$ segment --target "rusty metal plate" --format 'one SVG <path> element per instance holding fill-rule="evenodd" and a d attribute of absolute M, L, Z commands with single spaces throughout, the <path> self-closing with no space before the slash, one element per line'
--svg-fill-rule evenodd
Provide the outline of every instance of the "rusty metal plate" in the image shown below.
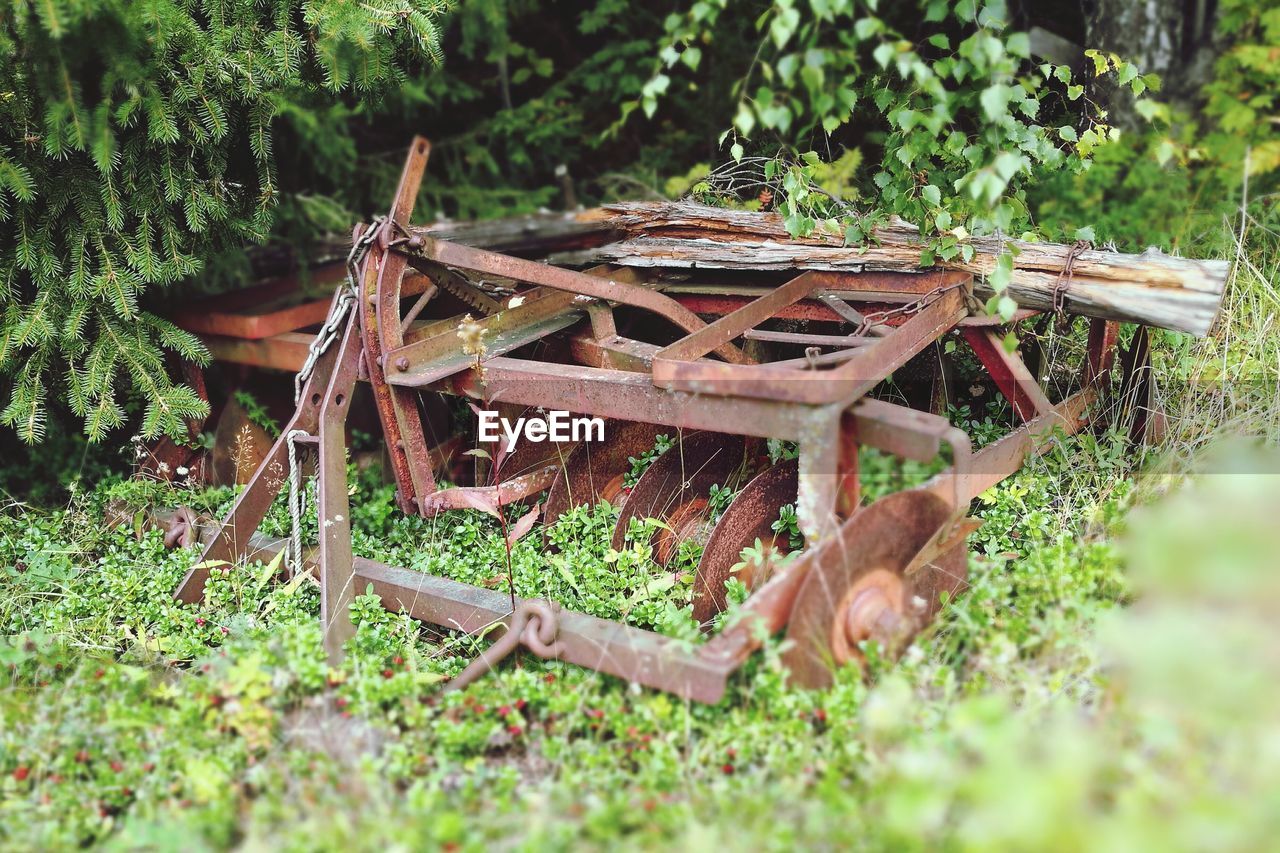
<path fill-rule="evenodd" d="M 654 536 L 655 559 L 663 565 L 673 556 L 680 541 L 701 534 L 709 509 L 707 498 L 712 485 L 728 486 L 742 466 L 745 454 L 745 441 L 742 437 L 710 432 L 687 434 L 675 445 L 656 459 L 640 478 L 623 507 L 614 532 L 612 546 L 619 550 L 625 547 L 627 530 L 632 519 L 654 518 L 664 522 L 669 529 L 659 530 Z"/>
<path fill-rule="evenodd" d="M 786 460 L 767 469 L 752 479 L 734 500 L 717 523 L 704 549 L 695 575 L 693 609 L 694 618 L 700 623 L 706 623 L 725 608 L 725 581 L 729 579 L 743 549 L 752 546 L 758 539 L 779 555 L 788 553 L 787 541 L 776 542 L 772 525 L 779 515 L 782 506 L 796 501 L 798 484 L 798 465 L 796 460 Z M 752 589 L 767 578 L 744 572 L 739 579 Z"/>
<path fill-rule="evenodd" d="M 613 420 L 605 422 L 605 442 L 583 442 L 571 451 L 549 493 L 544 511 L 545 524 L 549 526 L 570 510 L 578 506 L 604 500 L 619 504 L 623 498 L 623 480 L 630 467 L 629 458 L 638 456 L 654 447 L 657 436 L 663 434 L 676 435 L 676 429 L 658 424 Z"/>
<path fill-rule="evenodd" d="M 897 619 L 891 632 L 899 636 L 881 636 L 878 630 L 870 629 L 871 635 L 898 643 L 924 625 L 932 607 L 928 598 L 940 584 L 929 566 L 904 578 L 915 559 L 943 527 L 953 520 L 954 512 L 949 503 L 929 491 L 913 490 L 889 495 L 858 512 L 841 526 L 838 535 L 822 545 L 798 594 L 789 621 L 787 636 L 791 646 L 781 655 L 794 683 L 807 688 L 830 687 L 834 670 L 848 654 L 843 637 L 848 619 L 865 624 L 865 614 L 859 612 L 866 602 L 860 593 L 893 598 L 887 602 Z M 873 573 L 887 573 L 902 579 L 900 586 L 872 583 L 861 589 L 858 584 Z M 941 570 L 955 572 L 955 557 L 943 556 Z"/>

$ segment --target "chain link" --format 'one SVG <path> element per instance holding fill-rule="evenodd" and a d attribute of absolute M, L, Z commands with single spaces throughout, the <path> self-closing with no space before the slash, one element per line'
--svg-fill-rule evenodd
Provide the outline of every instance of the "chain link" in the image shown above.
<path fill-rule="evenodd" d="M 512 614 L 509 626 L 504 634 L 476 658 L 458 675 L 451 679 L 444 691 L 449 692 L 465 688 L 496 667 L 498 663 L 507 657 L 522 645 L 541 658 L 559 658 L 563 652 L 563 646 L 558 641 L 559 630 L 558 607 L 554 602 L 539 600 L 522 601 Z"/>
<path fill-rule="evenodd" d="M 370 225 L 354 242 L 346 260 L 346 280 L 339 288 L 335 301 L 324 324 L 310 344 L 306 360 L 295 377 L 295 405 L 301 402 L 302 389 L 314 370 L 316 363 L 343 331 L 346 316 L 356 303 L 358 295 L 358 267 L 381 232 L 383 225 L 388 220 L 384 217 L 377 217 Z"/>
<path fill-rule="evenodd" d="M 863 319 L 851 336 L 856 338 L 864 336 L 875 326 L 898 317 L 911 316 L 918 313 L 949 291 L 963 288 L 968 284 L 964 280 L 948 285 L 940 285 L 927 292 L 914 301 L 889 309 L 863 315 Z"/>
<path fill-rule="evenodd" d="M 1064 265 L 1055 282 L 1052 294 L 1052 313 L 1060 319 L 1066 315 L 1066 294 L 1074 276 L 1074 264 L 1081 254 L 1093 248 L 1092 242 L 1085 240 L 1078 240 L 1069 248 Z"/>

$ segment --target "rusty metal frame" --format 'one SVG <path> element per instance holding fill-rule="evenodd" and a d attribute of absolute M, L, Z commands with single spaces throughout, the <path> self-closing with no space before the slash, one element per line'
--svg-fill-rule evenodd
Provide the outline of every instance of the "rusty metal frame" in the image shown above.
<path fill-rule="evenodd" d="M 965 274 L 941 273 L 928 277 L 931 288 L 921 295 L 921 308 L 898 327 L 869 338 L 855 335 L 846 341 L 851 351 L 840 365 L 830 370 L 803 369 L 797 366 L 724 364 L 703 359 L 719 346 L 743 336 L 784 308 L 831 284 L 832 276 L 808 271 L 754 301 L 716 320 L 710 325 L 659 351 L 653 358 L 653 380 L 663 388 L 708 394 L 741 396 L 819 404 L 852 403 L 952 328 L 966 315 L 965 292 L 972 280 Z M 870 282 L 904 278 L 871 273 Z"/>
<path fill-rule="evenodd" d="M 320 576 L 325 650 L 336 661 L 353 630 L 348 607 L 354 591 L 370 584 L 386 606 L 440 626 L 478 634 L 525 611 L 504 594 L 352 556 L 344 426 L 355 381 L 371 383 L 399 487 L 398 502 L 406 512 L 431 516 L 446 509 L 495 507 L 528 497 L 548 488 L 558 469 L 546 466 L 489 487 L 437 489 L 414 395 L 429 390 L 511 405 L 539 406 L 610 418 L 799 442 L 797 507 L 808 550 L 750 595 L 737 624 L 703 645 L 690 647 L 657 634 L 577 613 L 557 610 L 554 654 L 561 659 L 700 701 L 717 702 L 734 672 L 769 634 L 783 628 L 807 574 L 842 543 L 837 533 L 858 513 L 857 450 L 862 444 L 918 461 L 932 459 L 947 445 L 952 466 L 916 490 L 946 502 L 953 519 L 927 541 L 912 563 L 917 566 L 955 547 L 969 528 L 962 519 L 970 500 L 1048 447 L 1055 435 L 1078 432 L 1109 368 L 1116 330 L 1094 324 L 1083 390 L 1057 404 L 1021 386 L 1031 375 L 1016 353 L 1005 353 L 994 330 L 966 322 L 969 277 L 946 272 L 918 275 L 805 273 L 705 323 L 690 306 L 639 281 L 634 271 L 604 267 L 581 273 L 448 242 L 406 230 L 430 146 L 419 137 L 410 151 L 388 219 L 374 226 L 377 239 L 359 267 L 357 309 L 335 344 L 322 354 L 304 385 L 298 409 L 223 523 L 205 534 L 206 549 L 175 594 L 184 603 L 199 600 L 210 569 L 283 547 L 254 534 L 287 477 L 288 435 L 302 433 L 318 449 L 320 542 L 314 563 Z M 965 433 L 935 415 L 864 397 L 871 388 L 942 335 L 957 329 L 968 338 L 1026 423 L 975 454 Z M 453 320 L 408 329 L 400 308 L 409 275 L 424 282 L 414 316 L 432 297 L 426 281 L 440 271 L 460 270 L 534 285 L 477 322 L 489 335 L 483 355 L 463 353 Z M 830 318 L 859 325 L 841 365 L 823 372 L 782 363 L 755 364 L 733 341 L 804 303 L 813 303 Z M 626 306 L 662 318 L 686 334 L 665 348 L 618 335 L 612 305 Z M 585 365 L 513 356 L 525 345 L 559 333 Z M 261 360 L 290 364 L 302 342 L 286 332 L 238 345 L 262 347 Z M 878 322 L 848 302 L 885 301 L 910 306 L 891 322 Z M 828 346 L 835 337 L 789 336 L 781 341 Z"/>
<path fill-rule="evenodd" d="M 714 704 L 723 696 L 729 678 L 769 636 L 784 628 L 796 596 L 809 572 L 824 556 L 824 546 L 808 550 L 750 596 L 736 624 L 704 644 L 694 646 L 645 630 L 571 611 L 559 613 L 559 659 L 696 701 Z M 323 588 L 347 593 L 370 585 L 389 610 L 406 613 L 420 621 L 474 635 L 490 632 L 495 625 L 506 624 L 513 612 L 510 595 L 361 558 L 349 559 L 349 530 L 345 553 L 324 552 L 324 539 L 318 565 Z M 972 455 L 967 470 L 947 469 L 919 488 L 950 500 L 960 499 L 964 503 L 1017 470 L 1028 457 L 1045 451 L 1057 435 L 1074 433 L 1082 427 L 1085 408 L 1096 397 L 1094 389 L 1085 389 L 998 441 Z M 864 439 L 875 429 L 891 434 L 925 414 L 867 400 L 852 411 Z M 332 655 L 352 629 L 342 610 L 334 610 L 345 599 L 334 596 L 325 610 L 326 647 Z M 267 559 L 285 546 L 283 541 L 254 536 L 239 539 L 237 557 Z M 343 496 L 325 509 L 330 518 L 346 504 L 344 475 L 329 480 Z M 321 444 L 322 471 L 340 456 L 341 448 Z M 205 531 L 206 551 L 221 538 L 220 530 Z M 912 453 L 927 453 L 929 439 L 913 446 Z M 939 540 L 932 547 L 941 551 L 947 543 Z M 923 552 L 917 560 L 932 558 Z"/>

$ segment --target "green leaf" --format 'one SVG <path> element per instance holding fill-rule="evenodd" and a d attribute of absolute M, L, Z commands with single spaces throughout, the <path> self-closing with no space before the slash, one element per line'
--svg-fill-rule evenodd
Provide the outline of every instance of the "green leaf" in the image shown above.
<path fill-rule="evenodd" d="M 997 122 L 1006 117 L 1008 103 L 1012 95 L 1012 90 L 1003 84 L 996 84 L 984 89 L 980 97 L 980 102 L 985 116 L 988 121 Z"/>
<path fill-rule="evenodd" d="M 856 21 L 854 25 L 854 32 L 856 37 L 860 40 L 867 40 L 878 33 L 883 31 L 884 27 L 883 23 L 880 19 L 873 17 L 865 17 Z"/>
<path fill-rule="evenodd" d="M 800 23 L 800 12 L 794 8 L 782 8 L 777 11 L 770 25 L 769 34 L 775 45 L 780 50 L 785 46 L 795 32 Z"/>

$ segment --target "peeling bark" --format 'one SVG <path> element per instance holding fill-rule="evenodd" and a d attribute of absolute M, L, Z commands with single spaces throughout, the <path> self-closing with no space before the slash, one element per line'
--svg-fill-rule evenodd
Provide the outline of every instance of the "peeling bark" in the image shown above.
<path fill-rule="evenodd" d="M 820 235 L 794 240 L 788 236 L 779 215 L 704 206 L 690 202 L 620 204 L 585 213 L 627 236 L 622 241 L 552 257 L 553 262 L 583 264 L 609 262 L 628 266 L 759 270 L 920 271 L 922 241 L 916 228 L 897 219 L 875 232 L 875 241 L 865 246 L 845 246 L 840 236 Z M 1092 249 L 1073 252 L 1072 247 L 1059 244 L 1009 241 L 1017 253 L 1009 294 L 1021 307 L 1045 310 L 1053 306 L 1055 292 L 1063 285 L 1066 311 L 1086 316 L 1135 322 L 1200 335 L 1208 334 L 1220 306 L 1228 268 L 1226 261 L 1202 261 L 1167 255 L 1153 249 L 1138 255 Z M 984 277 L 992 271 L 1005 243 L 993 237 L 971 238 L 975 252 L 968 263 L 958 257 L 938 265 Z M 1074 254 L 1069 280 L 1065 275 L 1069 257 Z M 980 279 L 979 294 L 991 292 Z"/>

